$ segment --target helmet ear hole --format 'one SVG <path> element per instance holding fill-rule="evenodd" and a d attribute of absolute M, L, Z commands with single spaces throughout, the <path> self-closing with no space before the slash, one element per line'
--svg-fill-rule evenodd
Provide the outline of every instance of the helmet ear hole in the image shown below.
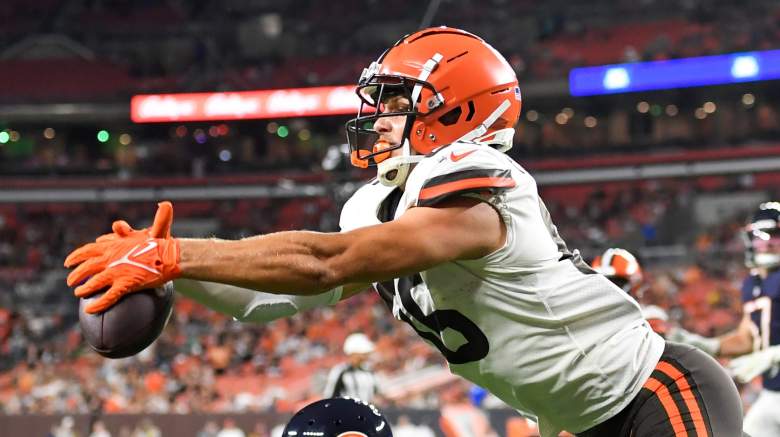
<path fill-rule="evenodd" d="M 460 106 L 451 110 L 445 114 L 441 116 L 438 120 L 442 125 L 446 126 L 450 126 L 456 124 L 463 112 Z"/>

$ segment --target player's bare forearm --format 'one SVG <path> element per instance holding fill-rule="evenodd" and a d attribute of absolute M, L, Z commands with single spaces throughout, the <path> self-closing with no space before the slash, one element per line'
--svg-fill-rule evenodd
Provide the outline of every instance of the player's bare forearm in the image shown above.
<path fill-rule="evenodd" d="M 445 261 L 483 256 L 503 244 L 505 233 L 497 213 L 488 204 L 460 203 L 448 208 L 414 208 L 398 220 L 343 233 L 322 233 L 302 231 L 283 232 L 233 241 L 213 239 L 180 239 L 181 256 L 180 265 L 182 277 L 206 281 L 225 283 L 270 292 L 292 294 L 316 294 L 344 284 L 378 282 L 422 271 Z"/>
<path fill-rule="evenodd" d="M 317 294 L 329 289 L 349 283 L 367 283 L 389 279 L 406 272 L 404 267 L 409 264 L 388 258 L 398 254 L 391 241 L 379 242 L 385 239 L 376 231 L 372 237 L 362 230 L 344 234 L 297 231 L 283 232 L 233 241 L 213 239 L 180 239 L 182 276 L 187 278 L 224 283 L 270 292 L 296 294 Z M 426 266 L 415 264 L 413 269 Z"/>
<path fill-rule="evenodd" d="M 753 348 L 752 340 L 746 340 L 743 336 L 733 333 L 720 337 L 721 342 L 720 345 L 719 355 L 725 357 L 730 357 L 742 355 L 752 352 Z"/>
<path fill-rule="evenodd" d="M 330 265 L 333 259 L 344 246 L 336 234 L 329 234 L 298 231 L 271 234 L 238 240 L 202 239 L 180 239 L 182 276 L 186 278 L 223 283 L 272 292 L 296 294 L 316 294 L 345 283 L 340 276 Z"/>
<path fill-rule="evenodd" d="M 753 335 L 750 329 L 750 319 L 744 318 L 737 329 L 720 337 L 720 346 L 719 355 L 725 357 L 731 357 L 743 355 L 752 352 L 754 348 L 753 341 Z"/>

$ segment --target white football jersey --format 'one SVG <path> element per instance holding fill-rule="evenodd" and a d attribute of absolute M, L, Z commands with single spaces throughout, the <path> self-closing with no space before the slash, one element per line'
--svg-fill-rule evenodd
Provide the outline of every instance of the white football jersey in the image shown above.
<path fill-rule="evenodd" d="M 579 433 L 615 415 L 636 396 L 658 362 L 664 348 L 664 340 L 650 329 L 637 303 L 622 290 L 584 263 L 577 251 L 568 251 L 538 194 L 535 180 L 512 159 L 486 145 L 455 143 L 427 156 L 412 170 L 402 193 L 373 181 L 358 190 L 342 209 L 341 224 L 343 232 L 399 217 L 412 207 L 434 207 L 439 201 L 455 196 L 474 196 L 492 204 L 507 226 L 506 245 L 484 258 L 445 263 L 410 277 L 375 285 L 398 319 L 410 324 L 417 333 L 443 353 L 452 372 L 482 386 L 517 410 L 537 417 L 543 437 L 557 436 L 560 429 Z M 399 200 L 394 214 L 389 200 Z"/>

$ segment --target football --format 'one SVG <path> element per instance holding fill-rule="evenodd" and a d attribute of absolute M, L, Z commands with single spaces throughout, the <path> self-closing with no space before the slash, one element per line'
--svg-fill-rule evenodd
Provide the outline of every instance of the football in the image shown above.
<path fill-rule="evenodd" d="M 88 314 L 83 310 L 88 304 L 103 294 L 99 293 L 79 300 L 79 324 L 84 338 L 91 348 L 104 357 L 115 359 L 132 356 L 143 350 L 156 340 L 166 325 L 172 312 L 174 297 L 174 290 L 172 282 L 167 282 L 164 286 L 131 293 L 123 297 L 113 306 L 104 312 L 95 314 Z"/>

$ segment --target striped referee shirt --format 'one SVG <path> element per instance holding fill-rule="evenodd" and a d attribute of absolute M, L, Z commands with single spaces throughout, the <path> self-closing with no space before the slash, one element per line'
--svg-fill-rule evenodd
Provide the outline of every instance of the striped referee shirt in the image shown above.
<path fill-rule="evenodd" d="M 376 380 L 373 373 L 362 368 L 353 366 L 347 363 L 336 366 L 330 371 L 324 392 L 324 397 L 328 398 L 337 397 L 350 397 L 362 400 L 366 402 L 371 402 L 377 390 Z"/>

